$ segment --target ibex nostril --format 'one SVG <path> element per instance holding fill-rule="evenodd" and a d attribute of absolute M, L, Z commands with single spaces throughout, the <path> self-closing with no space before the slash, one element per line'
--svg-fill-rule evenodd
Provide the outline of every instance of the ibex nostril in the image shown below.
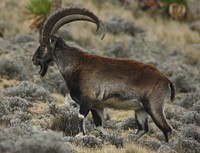
<path fill-rule="evenodd" d="M 70 8 L 62 8 L 51 14 L 45 23 L 42 30 L 40 45 L 36 52 L 33 61 L 42 67 L 40 73 L 42 77 L 46 74 L 49 64 L 48 59 L 54 60 L 67 85 L 68 89 L 73 100 L 80 105 L 79 117 L 81 121 L 80 128 L 81 133 L 85 134 L 85 118 L 91 110 L 95 126 L 103 132 L 102 124 L 103 120 L 104 108 L 109 107 L 109 108 L 127 110 L 135 110 L 135 118 L 138 125 L 138 135 L 141 136 L 148 131 L 148 116 L 150 115 L 152 119 L 165 136 L 165 140 L 168 141 L 168 135 L 172 130 L 172 128 L 168 122 L 164 114 L 164 103 L 170 100 L 173 101 L 175 94 L 174 86 L 170 80 L 154 66 L 133 60 L 108 58 L 86 53 L 79 49 L 66 44 L 62 38 L 59 38 L 53 35 L 59 28 L 65 24 L 76 21 L 81 20 L 92 22 L 96 24 L 101 29 L 105 29 L 103 24 L 99 18 L 89 10 L 75 7 Z M 47 48 L 53 48 L 50 50 L 45 50 L 45 57 L 42 57 L 44 50 L 44 46 Z M 53 44 L 49 42 L 50 38 L 54 38 Z"/>

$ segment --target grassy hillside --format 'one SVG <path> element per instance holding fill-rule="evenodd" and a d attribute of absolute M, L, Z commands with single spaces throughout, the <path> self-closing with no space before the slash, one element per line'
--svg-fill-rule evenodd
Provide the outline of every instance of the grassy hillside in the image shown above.
<path fill-rule="evenodd" d="M 177 133 L 172 136 L 169 143 L 165 143 L 164 138 L 161 132 L 149 117 L 149 132 L 136 141 L 135 136 L 136 125 L 134 117 L 134 111 L 129 111 L 106 109 L 104 125 L 109 134 L 105 137 L 100 135 L 95 129 L 90 114 L 88 118 L 86 126 L 90 134 L 95 135 L 95 137 L 89 135 L 82 139 L 74 138 L 78 130 L 78 120 L 77 118 L 78 108 L 69 97 L 68 90 L 56 66 L 52 64 L 49 69 L 46 76 L 42 79 L 38 74 L 39 69 L 32 64 L 31 59 L 39 43 L 39 32 L 35 29 L 30 29 L 30 21 L 26 15 L 25 6 L 29 0 L 12 1 L 14 0 L 1 0 L 0 5 L 0 28 L 5 28 L 4 37 L 0 39 L 0 148 L 0 152 L 28 152 L 41 151 L 41 153 L 51 151 L 62 153 L 67 151 L 84 153 L 88 152 L 95 153 L 113 153 L 117 152 L 128 153 L 136 153 L 171 152 L 186 153 L 190 152 L 197 153 L 200 148 L 200 78 L 200 33 L 190 30 L 188 21 L 178 21 L 158 15 L 151 15 L 138 9 L 137 5 L 137 1 L 126 1 L 129 3 L 121 3 L 116 0 L 87 0 L 81 1 L 63 0 L 63 7 L 77 6 L 87 8 L 96 14 L 103 22 L 107 29 L 107 33 L 103 41 L 95 31 L 95 25 L 83 22 L 70 23 L 69 25 L 62 27 L 58 33 L 68 44 L 81 48 L 85 51 L 98 55 L 117 58 L 125 58 L 138 60 L 147 63 L 153 64 L 166 74 L 175 85 L 176 89 L 176 100 L 172 103 L 167 103 L 165 113 L 170 123 Z"/>

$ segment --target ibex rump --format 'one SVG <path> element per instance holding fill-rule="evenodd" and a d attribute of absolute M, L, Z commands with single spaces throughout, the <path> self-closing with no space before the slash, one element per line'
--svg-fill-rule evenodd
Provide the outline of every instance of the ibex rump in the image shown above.
<path fill-rule="evenodd" d="M 97 25 L 97 30 L 100 28 L 104 30 L 104 25 L 98 17 L 88 10 L 79 8 L 65 8 L 57 11 L 50 16 L 45 23 L 42 32 L 40 44 L 33 57 L 33 64 L 41 66 L 40 74 L 42 77 L 47 73 L 48 65 L 52 60 L 56 63 L 68 87 L 72 99 L 80 105 L 79 117 L 81 118 L 80 129 L 81 133 L 85 134 L 85 119 L 90 110 L 91 111 L 96 127 L 102 132 L 104 132 L 102 125 L 102 120 L 105 107 L 127 110 L 135 110 L 135 116 L 138 126 L 138 135 L 141 136 L 148 131 L 148 115 L 150 115 L 154 122 L 162 131 L 165 137 L 166 141 L 168 141 L 168 133 L 172 131 L 172 127 L 168 123 L 164 114 L 164 105 L 166 101 L 173 100 L 175 95 L 174 85 L 168 80 L 166 76 L 159 71 L 156 67 L 132 60 L 120 59 L 113 59 L 89 54 L 78 49 L 67 45 L 62 39 L 53 35 L 62 25 L 73 21 L 82 20 L 92 22 Z"/>

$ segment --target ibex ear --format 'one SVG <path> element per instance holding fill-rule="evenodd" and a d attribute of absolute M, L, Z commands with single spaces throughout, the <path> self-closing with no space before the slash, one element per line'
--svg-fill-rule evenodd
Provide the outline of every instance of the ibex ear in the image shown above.
<path fill-rule="evenodd" d="M 51 36 L 50 41 L 51 48 L 54 49 L 57 41 L 57 38 L 55 36 Z"/>

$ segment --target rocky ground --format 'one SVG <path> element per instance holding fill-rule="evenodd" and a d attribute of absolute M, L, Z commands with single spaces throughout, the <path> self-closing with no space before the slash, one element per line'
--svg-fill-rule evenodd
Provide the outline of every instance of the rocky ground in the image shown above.
<path fill-rule="evenodd" d="M 138 13 L 133 12 L 128 4 L 122 6 L 117 3 L 108 3 L 100 4 L 87 1 L 85 6 L 97 11 L 98 16 L 102 16 L 104 22 L 107 28 L 107 34 L 104 40 L 100 42 L 100 38 L 94 34 L 94 27 L 86 27 L 87 24 L 82 23 L 74 26 L 70 25 L 66 31 L 66 28 L 60 30 L 60 35 L 64 38 L 67 43 L 87 50 L 91 53 L 103 56 L 119 58 L 126 58 L 138 60 L 156 65 L 162 72 L 166 74 L 175 85 L 176 89 L 176 97 L 175 101 L 166 105 L 165 113 L 170 123 L 177 132 L 171 139 L 169 143 L 165 143 L 164 138 L 162 134 L 149 117 L 150 131 L 136 142 L 134 132 L 136 129 L 136 125 L 133 112 L 116 111 L 107 109 L 105 116 L 104 124 L 109 134 L 104 136 L 100 135 L 95 129 L 90 115 L 87 120 L 87 129 L 89 134 L 81 139 L 74 136 L 79 132 L 78 125 L 78 107 L 69 97 L 68 91 L 60 74 L 56 66 L 53 63 L 46 76 L 42 79 L 38 76 L 38 68 L 33 66 L 31 59 L 34 52 L 38 45 L 38 33 L 28 28 L 13 31 L 9 29 L 11 25 L 7 26 L 10 21 L 2 17 L 1 25 L 5 30 L 4 37 L 0 38 L 0 146 L 0 153 L 32 153 L 36 152 L 40 153 L 85 152 L 85 150 L 79 148 L 87 148 L 91 152 L 115 152 L 117 151 L 129 153 L 134 152 L 149 152 L 150 148 L 152 152 L 167 153 L 198 153 L 200 149 L 200 55 L 200 42 L 199 35 L 188 28 L 187 23 L 177 23 L 177 21 L 169 20 L 154 19 L 141 13 L 138 20 Z M 144 148 L 136 151 L 132 147 L 134 144 Z M 1 4 L 9 8 L 11 1 L 7 1 Z M 85 27 L 80 36 L 78 29 Z M 28 21 L 24 19 L 24 25 L 20 26 L 26 26 Z M 63 4 L 66 6 L 71 2 L 67 1 Z M 17 29 L 19 23 L 12 25 Z M 155 26 L 157 28 L 156 32 L 151 29 Z M 118 9 L 125 12 L 120 15 Z M 104 148 L 114 147 L 112 150 Z M 166 23 L 169 27 L 163 27 Z M 80 2 L 76 4 L 83 6 Z"/>

